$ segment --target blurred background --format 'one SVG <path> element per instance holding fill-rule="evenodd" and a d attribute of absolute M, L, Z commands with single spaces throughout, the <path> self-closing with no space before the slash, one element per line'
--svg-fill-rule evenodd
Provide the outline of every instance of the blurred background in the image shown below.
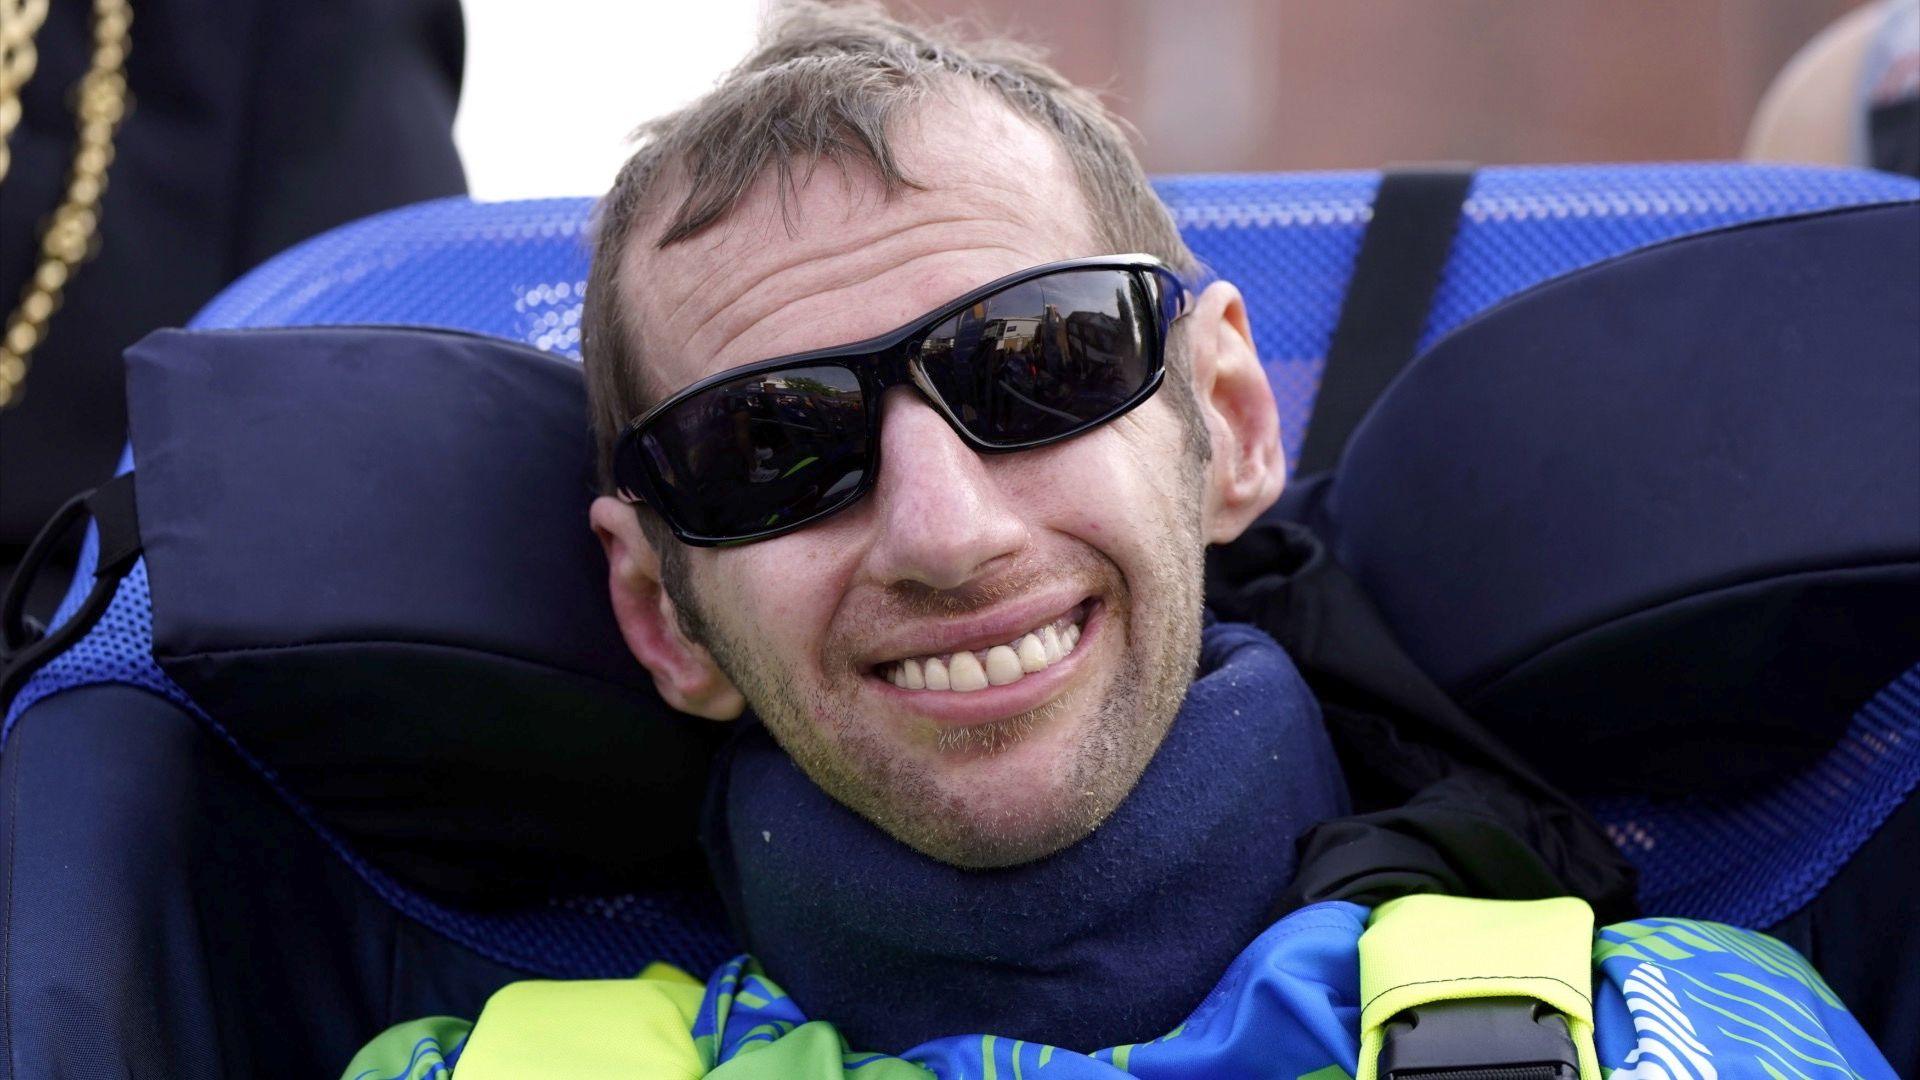
<path fill-rule="evenodd" d="M 909 17 L 960 18 L 1043 46 L 1070 80 L 1105 89 L 1109 102 L 1139 128 L 1145 164 L 1152 172 L 1368 168 L 1395 161 L 1454 159 L 1498 163 L 1703 159 L 1740 157 L 1750 120 L 1770 83 L 1795 52 L 1836 19 L 1861 6 L 1859 0 L 1679 0 L 1661 3 L 1576 0 L 917 0 L 889 5 Z M 523 0 L 465 0 L 469 52 L 456 136 L 474 194 L 487 199 L 604 191 L 623 156 L 623 136 L 639 121 L 697 96 L 749 48 L 762 0 L 624 3 L 601 0 L 547 0 L 533 21 Z"/>

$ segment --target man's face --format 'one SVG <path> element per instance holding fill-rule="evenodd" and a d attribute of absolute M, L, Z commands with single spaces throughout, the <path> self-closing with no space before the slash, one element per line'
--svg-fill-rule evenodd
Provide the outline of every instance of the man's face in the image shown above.
<path fill-rule="evenodd" d="M 1169 389 L 1120 419 L 1053 447 L 1004 455 L 977 456 L 912 389 L 894 388 L 882 404 L 879 482 L 864 500 L 828 519 L 772 540 L 726 549 L 683 549 L 684 580 L 654 604 L 624 595 L 617 558 L 614 602 L 638 654 L 664 683 L 671 676 L 628 624 L 637 616 L 671 624 L 644 629 L 704 650 L 813 782 L 902 841 L 940 860 L 969 866 L 1008 865 L 1050 853 L 1089 833 L 1128 793 L 1162 740 L 1194 673 L 1200 620 L 1205 466 L 1192 453 Z M 827 164 L 814 171 L 787 206 L 769 179 L 721 226 L 663 251 L 637 241 L 620 277 L 643 333 L 651 388 L 658 396 L 741 363 L 867 338 L 900 325 L 989 280 L 1048 261 L 1103 253 L 1067 163 L 1049 138 L 998 106 L 969 97 L 930 104 L 899 138 L 904 170 L 926 187 L 884 200 L 876 182 Z M 892 677 L 910 660 L 924 673 L 936 659 L 958 687 L 963 669 L 1001 645 L 1018 650 L 1030 633 L 1048 659 L 1070 640 L 1071 651 L 1010 682 L 1003 657 L 992 684 L 972 691 L 902 688 Z M 630 507 L 596 505 L 596 526 L 632 538 Z"/>

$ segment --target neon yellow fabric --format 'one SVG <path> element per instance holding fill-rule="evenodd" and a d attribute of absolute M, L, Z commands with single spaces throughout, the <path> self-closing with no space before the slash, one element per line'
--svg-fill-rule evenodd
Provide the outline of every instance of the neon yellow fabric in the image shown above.
<path fill-rule="evenodd" d="M 341 1075 L 343 1080 L 425 1080 L 445 1075 L 445 1057 L 468 1036 L 473 1023 L 460 1017 L 435 1016 L 396 1024 L 369 1043 L 358 1052 Z"/>
<path fill-rule="evenodd" d="M 1356 1080 L 1375 1080 L 1385 1022 L 1403 1010 L 1429 1002 L 1467 998 L 1528 997 L 1544 1001 L 1567 1016 L 1579 1062 L 1581 1080 L 1601 1080 L 1593 1038 L 1590 961 L 1594 931 L 1592 912 L 1585 902 L 1573 897 L 1534 901 L 1498 901 L 1416 894 L 1391 901 L 1375 910 L 1359 942 L 1362 1011 L 1361 1042 Z"/>
<path fill-rule="evenodd" d="M 520 1080 L 563 1072 L 571 1080 L 626 1080 L 633 1077 L 696 1080 L 708 1071 L 689 1034 L 704 992 L 704 985 L 676 968 L 655 963 L 636 980 L 522 981 L 502 988 L 487 1001 L 455 1069 L 459 1080 Z"/>
<path fill-rule="evenodd" d="M 703 981 L 675 965 L 663 962 L 654 962 L 644 969 L 637 978 L 668 983 L 676 983 L 700 989 L 704 993 L 705 985 Z"/>

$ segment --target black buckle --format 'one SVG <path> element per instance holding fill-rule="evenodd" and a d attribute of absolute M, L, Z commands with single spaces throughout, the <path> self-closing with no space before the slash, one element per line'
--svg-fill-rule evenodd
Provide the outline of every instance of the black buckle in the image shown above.
<path fill-rule="evenodd" d="M 1401 1011 L 1387 1022 L 1376 1076 L 1383 1080 L 1579 1080 L 1577 1053 L 1566 1016 L 1531 997 L 1496 997 L 1437 1001 Z"/>

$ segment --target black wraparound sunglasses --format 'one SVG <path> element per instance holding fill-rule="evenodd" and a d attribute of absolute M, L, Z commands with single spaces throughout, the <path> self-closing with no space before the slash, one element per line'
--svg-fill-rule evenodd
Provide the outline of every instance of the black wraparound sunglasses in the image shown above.
<path fill-rule="evenodd" d="M 1188 283 L 1153 256 L 1134 254 L 1081 259 L 1041 265 L 995 280 L 894 331 L 866 341 L 772 359 L 720 372 L 670 396 L 627 427 L 616 443 L 613 472 L 620 498 L 654 508 L 683 543 L 709 547 L 767 539 L 814 522 L 849 506 L 869 491 L 879 474 L 881 400 L 892 386 L 912 386 L 975 452 L 1000 453 L 1047 446 L 1113 420 L 1152 396 L 1164 378 L 1166 341 L 1171 324 L 1186 313 L 1201 282 Z"/>

